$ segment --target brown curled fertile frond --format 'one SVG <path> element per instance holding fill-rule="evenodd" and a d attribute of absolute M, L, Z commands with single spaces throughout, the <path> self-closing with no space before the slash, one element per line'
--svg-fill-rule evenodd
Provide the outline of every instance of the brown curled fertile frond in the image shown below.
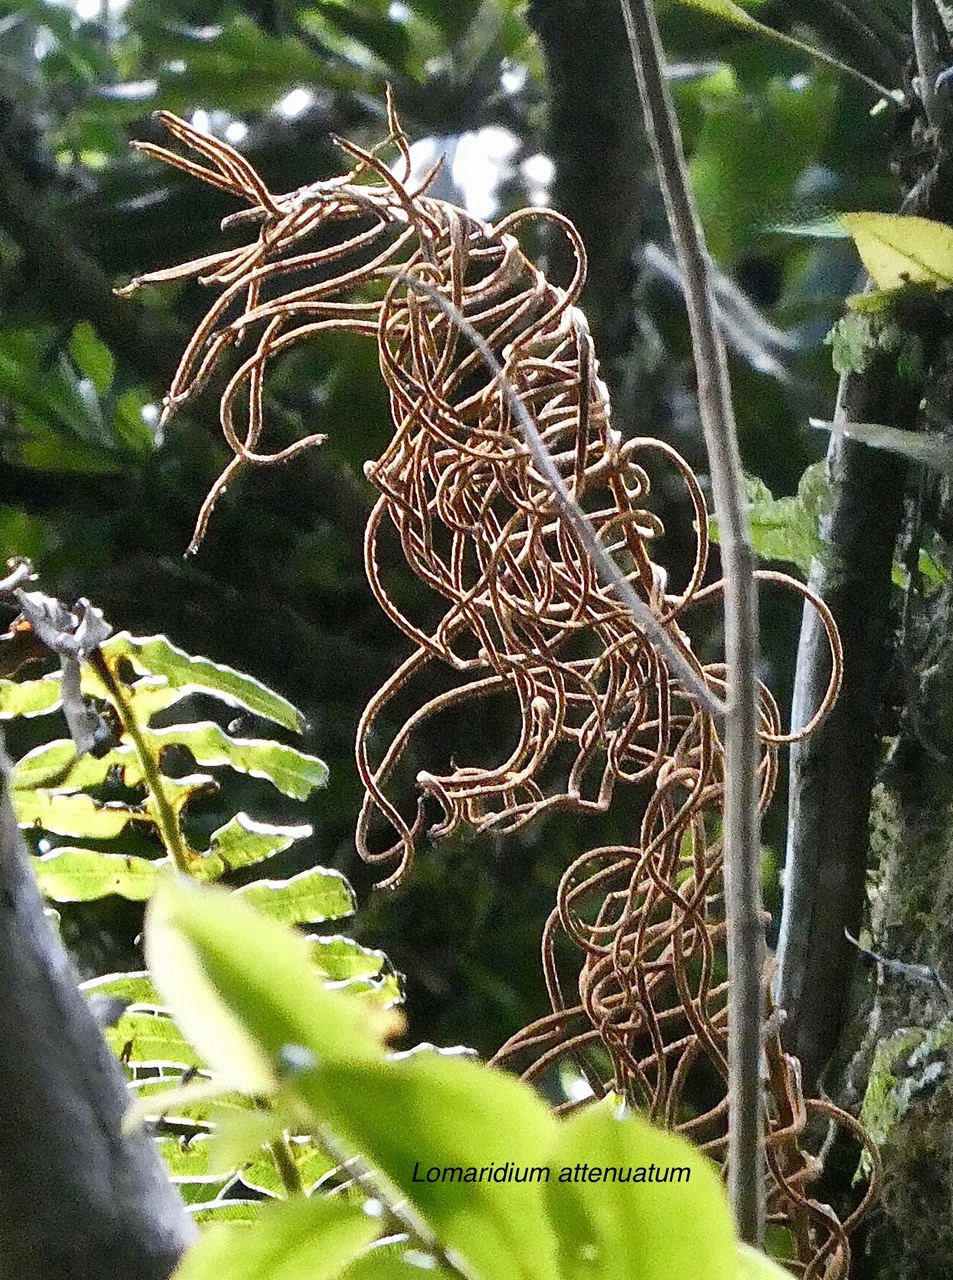
<path fill-rule="evenodd" d="M 234 149 L 168 114 L 162 121 L 198 161 L 151 145 L 142 149 L 243 200 L 250 206 L 225 224 L 255 231 L 244 244 L 132 282 L 194 278 L 216 295 L 185 351 L 164 404 L 167 415 L 225 369 L 219 421 L 234 456 L 205 501 L 195 534 L 200 541 L 216 498 L 244 465 L 284 461 L 324 438 L 315 434 L 266 452 L 264 389 L 269 363 L 310 336 L 337 330 L 374 336 L 391 405 L 394 432 L 381 456 L 364 467 L 379 495 L 365 530 L 366 574 L 380 606 L 409 640 L 412 652 L 366 707 L 358 730 L 357 765 L 366 792 L 356 835 L 361 854 L 400 879 L 423 832 L 515 831 L 550 810 L 605 812 L 618 788 L 635 788 L 642 802 L 641 826 L 630 844 L 590 849 L 566 868 L 543 937 L 543 963 L 552 1011 L 504 1044 L 496 1058 L 558 1091 L 567 1107 L 614 1090 L 723 1161 L 727 1144 L 727 979 L 720 819 L 724 787 L 724 751 L 715 719 L 599 576 L 513 420 L 515 399 L 526 409 L 567 490 L 639 599 L 652 611 L 688 667 L 718 696 L 724 692 L 724 667 L 698 661 L 688 635 L 696 607 L 722 590 L 708 581 L 708 515 L 698 479 L 671 446 L 651 437 L 623 440 L 614 426 L 585 318 L 576 304 L 585 276 L 585 252 L 574 226 L 551 210 L 520 211 L 491 226 L 426 193 L 429 179 L 412 191 L 408 144 L 389 100 L 389 147 L 397 154 L 400 178 L 373 152 L 342 142 L 352 167 L 344 175 L 276 196 Z M 803 1097 L 797 1063 L 782 1052 L 776 1014 L 765 1025 L 770 1217 L 788 1233 L 789 1267 L 806 1277 L 847 1277 L 853 1216 L 844 1222 L 810 1194 L 822 1164 L 813 1153 L 819 1119 L 860 1132 L 857 1122 L 828 1103 Z M 650 473 L 661 465 L 681 481 L 694 513 L 695 556 L 684 584 L 672 584 L 658 561 L 663 526 L 652 508 Z M 532 263 L 516 235 L 533 218 L 567 239 L 576 265 L 568 284 L 555 286 Z M 392 594 L 389 570 L 396 552 L 440 604 L 439 618 L 410 615 Z M 763 690 L 760 717 L 762 806 L 772 797 L 783 734 L 774 700 Z M 512 735 L 459 757 L 469 739 L 458 731 L 491 704 L 508 709 Z M 822 602 L 786 576 L 766 571 L 762 579 L 795 587 L 820 610 L 832 646 L 831 686 L 807 733 L 826 713 L 837 694 L 842 660 L 836 626 Z M 418 768 L 409 806 L 405 774 L 420 741 L 451 739 L 440 767 Z"/>

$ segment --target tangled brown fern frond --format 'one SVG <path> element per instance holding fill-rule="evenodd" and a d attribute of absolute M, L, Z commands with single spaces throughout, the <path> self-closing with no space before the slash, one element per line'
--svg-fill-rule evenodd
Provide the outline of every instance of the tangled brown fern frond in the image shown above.
<path fill-rule="evenodd" d="M 249 243 L 132 282 L 195 278 L 219 293 L 185 351 L 165 403 L 166 414 L 202 388 L 230 355 L 234 362 L 221 395 L 221 426 L 234 455 L 203 506 L 195 536 L 200 540 L 216 497 L 245 464 L 285 461 L 324 437 L 309 436 L 270 454 L 262 451 L 264 379 L 270 362 L 311 335 L 337 329 L 376 337 L 392 410 L 394 434 L 381 457 L 364 468 L 379 492 L 366 532 L 366 573 L 381 607 L 414 645 L 412 653 L 369 703 L 358 730 L 357 764 L 366 792 L 356 837 L 364 858 L 390 866 L 389 884 L 405 872 L 424 828 L 441 837 L 459 828 L 513 832 L 548 810 L 605 811 L 619 785 L 646 796 L 640 831 L 632 843 L 589 850 L 565 871 L 543 938 L 543 962 L 553 1010 L 502 1046 L 497 1060 L 598 1096 L 612 1089 L 724 1160 L 727 1133 L 726 1050 L 728 999 L 719 817 L 725 784 L 719 726 L 695 688 L 724 692 L 725 668 L 698 662 L 686 632 L 693 610 L 722 587 L 707 583 L 708 517 L 697 478 L 673 448 L 652 437 L 623 440 L 614 428 L 584 315 L 575 305 L 586 273 L 584 248 L 572 224 L 553 211 L 524 210 L 490 226 L 427 194 L 428 178 L 411 190 L 408 144 L 389 104 L 390 137 L 404 171 L 399 179 L 374 152 L 341 143 L 353 163 L 346 175 L 275 196 L 237 151 L 166 113 L 164 123 L 202 162 L 147 144 L 142 149 L 248 202 L 226 225 L 258 227 Z M 812 1116 L 860 1129 L 848 1114 L 802 1095 L 796 1062 L 783 1053 L 774 1017 L 765 1026 L 770 1217 L 790 1232 L 793 1270 L 830 1280 L 847 1275 L 851 1226 L 810 1195 L 821 1167 L 807 1145 Z M 418 796 L 407 813 L 392 783 L 425 723 L 500 697 L 510 701 L 516 732 L 496 757 L 417 774 Z M 598 575 L 513 419 L 524 408 L 567 490 L 679 656 L 679 673 Z M 676 590 L 653 555 L 663 527 L 649 505 L 649 460 L 675 470 L 694 510 L 697 546 L 687 581 Z M 515 235 L 533 219 L 568 237 L 577 265 L 568 286 L 556 287 L 534 266 Z M 442 602 L 435 624 L 407 616 L 386 584 L 387 540 L 398 543 L 409 568 Z M 787 741 L 771 694 L 761 691 L 761 803 L 775 787 L 777 747 Z M 830 689 L 806 734 L 834 702 L 841 672 L 837 629 L 823 604 L 809 595 L 828 629 L 834 660 Z M 389 740 L 383 727 L 415 690 L 428 689 Z M 582 959 L 570 975 L 560 971 L 569 939 Z M 807 590 L 779 573 L 761 573 L 765 579 Z"/>

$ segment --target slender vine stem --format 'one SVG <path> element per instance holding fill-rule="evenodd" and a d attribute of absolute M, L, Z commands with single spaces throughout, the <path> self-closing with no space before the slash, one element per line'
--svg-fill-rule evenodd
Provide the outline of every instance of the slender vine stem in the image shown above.
<path fill-rule="evenodd" d="M 97 674 L 106 686 L 115 707 L 124 732 L 128 737 L 136 753 L 148 790 L 154 801 L 156 822 L 162 842 L 178 870 L 190 875 L 192 859 L 179 823 L 167 794 L 158 761 L 143 733 L 132 705 L 121 682 L 109 666 L 101 651 L 97 649 L 92 652 L 89 659 Z"/>
<path fill-rule="evenodd" d="M 727 711 L 725 726 L 724 856 L 730 998 L 728 1009 L 729 1107 L 729 1193 L 741 1238 L 760 1245 L 764 1227 L 764 1114 L 761 1066 L 765 998 L 763 978 L 766 951 L 759 874 L 760 851 L 758 793 L 758 618 L 753 555 L 748 535 L 742 471 L 724 346 L 717 325 L 709 257 L 689 181 L 680 132 L 663 66 L 664 56 L 651 0 L 621 0 L 643 112 L 684 286 L 698 386 L 699 410 L 708 454 L 715 511 L 718 518 L 725 584 L 725 630 L 727 673 Z"/>

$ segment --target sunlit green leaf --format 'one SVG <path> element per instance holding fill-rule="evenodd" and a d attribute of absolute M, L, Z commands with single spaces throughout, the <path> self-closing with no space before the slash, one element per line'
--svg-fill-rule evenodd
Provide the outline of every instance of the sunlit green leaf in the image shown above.
<path fill-rule="evenodd" d="M 171 877 L 154 894 L 146 915 L 146 954 L 153 977 L 179 1022 L 223 1079 L 252 1092 L 268 1093 L 277 1085 L 283 1054 L 290 1046 L 301 1046 L 327 1060 L 381 1059 L 379 1035 L 387 1024 L 377 1022 L 373 1005 L 327 990 L 311 968 L 309 943 L 274 920 L 266 918 L 238 896 Z"/>
<path fill-rule="evenodd" d="M 59 672 L 39 679 L 19 682 L 0 680 L 0 719 L 9 719 L 19 716 L 32 716 L 44 714 L 57 709 L 61 702 L 61 685 Z"/>
<path fill-rule="evenodd" d="M 309 837 L 312 833 L 311 826 L 278 826 L 257 822 L 244 813 L 239 813 L 212 834 L 208 856 L 209 862 L 221 864 L 215 874 L 220 875 L 225 871 L 256 864 L 290 847 L 295 841 Z"/>
<path fill-rule="evenodd" d="M 135 1004 L 161 1006 L 162 1000 L 148 973 L 144 971 L 130 972 L 106 975 L 89 980 L 81 984 L 81 988 L 86 994 L 121 998 Z"/>
<path fill-rule="evenodd" d="M 725 1190 L 713 1165 L 685 1141 L 652 1126 L 633 1114 L 620 1118 L 616 1108 L 604 1103 L 587 1108 L 562 1123 L 550 1162 L 553 1172 L 543 1191 L 559 1240 L 560 1275 L 592 1280 L 733 1280 L 736 1263 L 734 1232 Z"/>
<path fill-rule="evenodd" d="M 191 752 L 197 764 L 204 766 L 229 765 L 238 771 L 255 777 L 266 778 L 285 794 L 297 799 L 306 799 L 316 787 L 325 785 L 327 778 L 327 766 L 320 760 L 293 747 L 267 740 L 234 738 L 213 722 L 198 722 L 150 730 L 150 739 L 159 751 L 167 744 L 183 745 Z"/>
<path fill-rule="evenodd" d="M 41 890 L 47 898 L 58 902 L 89 901 L 113 894 L 134 901 L 144 901 L 148 899 L 163 868 L 168 865 L 167 859 L 151 860 L 135 856 L 105 853 L 75 848 L 60 848 L 36 859 L 33 863 Z"/>
<path fill-rule="evenodd" d="M 230 705 L 240 707 L 299 732 L 303 726 L 301 715 L 292 704 L 253 678 L 204 658 L 190 656 L 172 644 L 163 636 L 133 637 L 126 631 L 109 638 L 103 647 L 104 654 L 110 659 L 125 655 L 140 674 L 164 676 L 170 686 L 184 693 L 211 693 Z"/>
<path fill-rule="evenodd" d="M 791 1273 L 763 1253 L 739 1241 L 736 1245 L 736 1256 L 733 1280 L 788 1280 Z"/>
<path fill-rule="evenodd" d="M 266 914 L 286 924 L 317 923 L 327 920 L 335 920 L 353 914 L 356 905 L 353 891 L 345 877 L 340 872 L 322 867 L 312 867 L 287 880 L 258 880 L 235 891 L 235 895 L 242 898 Z"/>
<path fill-rule="evenodd" d="M 370 1243 L 378 1233 L 379 1226 L 346 1200 L 318 1198 L 290 1201 L 280 1205 L 259 1205 L 255 1217 L 255 1231 L 237 1233 L 227 1227 L 206 1230 L 175 1271 L 173 1280 L 271 1280 L 333 1280 L 344 1265 Z M 200 1222 L 231 1215 L 206 1211 L 195 1214 Z"/>
<path fill-rule="evenodd" d="M 261 1200 L 224 1199 L 208 1203 L 188 1206 L 189 1215 L 203 1227 L 209 1224 L 221 1224 L 223 1232 L 232 1242 L 232 1247 L 241 1253 L 252 1236 L 243 1230 L 232 1234 L 234 1228 L 257 1225 L 264 1206 Z M 183 1275 L 206 1275 L 211 1280 L 216 1276 L 221 1277 L 222 1273 L 215 1270 L 214 1261 L 209 1272 L 186 1273 L 180 1269 L 173 1273 L 173 1280 L 180 1280 Z M 191 1250 L 182 1264 L 184 1267 L 191 1257 Z M 199 1245 L 204 1240 L 207 1233 L 203 1232 Z"/>
<path fill-rule="evenodd" d="M 175 1022 L 169 1017 L 144 1013 L 128 1012 L 123 1014 L 115 1025 L 106 1029 L 104 1034 L 117 1055 L 140 1064 L 162 1064 L 173 1063 L 186 1067 L 204 1065 L 190 1042 L 184 1038 Z"/>
<path fill-rule="evenodd" d="M 876 286 L 881 289 L 896 289 L 910 283 L 930 284 L 942 289 L 953 287 L 953 228 L 941 223 L 919 217 L 866 212 L 841 214 L 841 219 L 854 241 L 865 267 Z"/>
<path fill-rule="evenodd" d="M 99 804 L 86 794 L 61 794 L 54 792 L 26 790 L 18 790 L 11 793 L 15 814 L 21 826 L 38 826 L 51 833 L 79 838 L 106 839 L 119 835 L 132 820 L 143 817 L 124 805 L 115 803 Z"/>

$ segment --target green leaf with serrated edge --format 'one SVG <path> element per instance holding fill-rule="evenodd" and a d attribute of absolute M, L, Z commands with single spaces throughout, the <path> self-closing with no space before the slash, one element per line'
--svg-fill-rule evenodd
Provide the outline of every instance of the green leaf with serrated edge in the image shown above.
<path fill-rule="evenodd" d="M 294 1199 L 280 1205 L 260 1205 L 253 1232 L 235 1233 L 226 1229 L 207 1230 L 186 1255 L 174 1276 L 174 1280 L 289 1280 L 334 1280 L 344 1265 L 363 1250 L 379 1234 L 380 1226 L 345 1199 Z M 197 1214 L 198 1220 L 209 1221 L 207 1217 Z"/>
<path fill-rule="evenodd" d="M 841 219 L 854 241 L 868 274 L 879 289 L 897 289 L 909 283 L 929 284 L 942 289 L 953 287 L 953 227 L 924 218 L 880 213 L 848 213 L 841 215 Z"/>
<path fill-rule="evenodd" d="M 356 903 L 352 887 L 340 872 L 322 867 L 312 867 L 287 880 L 260 880 L 236 890 L 234 895 L 245 900 L 269 916 L 286 924 L 317 923 L 327 920 L 336 920 L 354 913 Z"/>
<path fill-rule="evenodd" d="M 147 972 L 143 971 L 130 972 L 105 975 L 88 980 L 80 984 L 80 988 L 85 994 L 126 999 L 131 1003 L 159 1007 L 162 1003 L 160 996 Z"/>
<path fill-rule="evenodd" d="M 124 768 L 132 758 L 132 749 L 127 746 L 116 748 L 97 758 L 90 753 L 78 757 L 75 745 L 70 739 L 58 739 L 32 749 L 17 762 L 11 774 L 11 785 L 14 790 L 33 790 L 48 786 L 64 792 L 74 792 L 103 784 L 112 768 Z"/>
<path fill-rule="evenodd" d="M 257 911 L 238 895 L 171 876 L 158 886 L 146 911 L 145 944 L 149 970 L 179 1024 L 226 1083 L 249 1092 L 267 1094 L 278 1085 L 280 1056 L 290 1046 L 305 1046 L 323 1059 L 380 1061 L 383 1053 L 379 1038 L 389 1026 L 371 1004 L 327 990 L 311 966 L 309 945 L 303 937 Z"/>
<path fill-rule="evenodd" d="M 168 859 L 154 860 L 138 857 L 74 848 L 60 848 L 34 860 L 34 868 L 41 891 L 49 899 L 59 902 L 89 901 L 113 895 L 132 901 L 146 901 L 154 888 L 157 878 L 168 864 Z"/>
<path fill-rule="evenodd" d="M 61 683 L 59 673 L 38 679 L 19 682 L 0 680 L 0 719 L 9 719 L 20 716 L 29 717 L 48 713 L 58 709 L 61 703 Z"/>
<path fill-rule="evenodd" d="M 323 762 L 292 747 L 266 740 L 233 738 L 214 722 L 201 722 L 148 730 L 148 739 L 159 751 L 172 744 L 188 748 L 198 765 L 206 767 L 227 765 L 251 776 L 268 779 L 285 794 L 297 799 L 306 799 L 315 788 L 326 784 L 328 770 Z"/>
<path fill-rule="evenodd" d="M 368 948 L 343 935 L 332 935 L 324 937 L 308 937 L 313 963 L 327 979 L 338 982 L 356 978 L 378 977 L 391 966 L 384 951 Z"/>
<path fill-rule="evenodd" d="M 146 820 L 146 813 L 138 813 L 124 805 L 112 803 L 101 805 L 85 794 L 61 794 L 53 792 L 18 790 L 10 793 L 18 823 L 22 827 L 39 827 L 49 832 L 77 838 L 108 839 L 119 835 L 132 820 Z"/>
<path fill-rule="evenodd" d="M 192 657 L 172 644 L 163 636 L 133 637 L 126 631 L 110 638 L 101 648 L 109 662 L 120 656 L 127 657 L 135 669 L 143 674 L 164 676 L 174 688 L 192 693 L 212 694 L 228 704 L 240 707 L 296 731 L 303 729 L 303 717 L 292 704 L 253 678 L 204 658 Z"/>
<path fill-rule="evenodd" d="M 617 1107 L 607 1102 L 595 1104 L 562 1122 L 547 1162 L 552 1172 L 542 1192 L 559 1241 L 560 1274 L 592 1280 L 683 1280 L 687 1275 L 702 1280 L 732 1280 L 735 1267 L 735 1236 L 726 1194 L 713 1164 L 681 1138 L 653 1127 L 633 1113 L 620 1119 Z M 619 1173 L 631 1180 L 618 1182 Z"/>
<path fill-rule="evenodd" d="M 69 353 L 79 372 L 91 382 L 97 395 L 101 397 L 107 393 L 112 383 L 115 371 L 115 360 L 109 348 L 99 339 L 93 326 L 88 321 L 82 321 L 74 327 L 68 345 Z"/>
<path fill-rule="evenodd" d="M 763 1253 L 739 1241 L 736 1245 L 735 1268 L 731 1280 L 790 1280 L 791 1273 Z"/>
<path fill-rule="evenodd" d="M 259 863 L 288 848 L 296 841 L 310 837 L 313 830 L 310 825 L 280 826 L 257 822 L 241 811 L 212 834 L 206 857 L 222 865 L 217 874 Z"/>
<path fill-rule="evenodd" d="M 125 1012 L 114 1026 L 105 1029 L 104 1035 L 116 1054 L 135 1064 L 174 1064 L 186 1067 L 204 1065 L 201 1058 L 171 1018 L 143 1013 Z"/>
<path fill-rule="evenodd" d="M 222 1224 L 226 1236 L 241 1253 L 251 1237 L 243 1231 L 235 1238 L 230 1230 L 232 1226 L 256 1226 L 263 1208 L 263 1200 L 241 1200 L 225 1199 L 208 1203 L 187 1206 L 188 1214 L 199 1224 Z M 187 1272 L 182 1270 L 191 1257 L 196 1244 L 173 1275 L 172 1280 L 183 1280 L 183 1276 L 196 1277 L 200 1275 L 208 1280 L 221 1280 L 222 1274 L 213 1268 L 207 1271 Z M 235 1272 L 231 1270 L 227 1274 L 230 1280 L 235 1280 Z M 203 1242 L 208 1232 L 203 1232 L 199 1244 Z M 269 1273 L 263 1272 L 262 1280 Z"/>

